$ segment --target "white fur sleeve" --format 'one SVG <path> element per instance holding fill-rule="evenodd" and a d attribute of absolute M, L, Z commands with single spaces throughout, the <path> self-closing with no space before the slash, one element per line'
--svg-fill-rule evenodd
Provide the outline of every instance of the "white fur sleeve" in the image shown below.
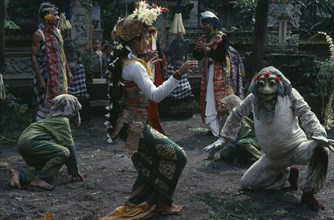
<path fill-rule="evenodd" d="M 238 137 L 237 136 L 241 126 L 241 121 L 242 121 L 244 117 L 248 116 L 249 114 L 252 110 L 255 96 L 253 94 L 249 94 L 246 98 L 235 107 L 229 115 L 220 134 L 223 137 L 230 141 L 236 141 Z"/>
<path fill-rule="evenodd" d="M 171 77 L 167 80 L 163 82 L 163 84 L 157 87 L 154 84 L 150 78 L 144 67 L 138 62 L 134 62 L 125 66 L 123 69 L 122 75 L 123 79 L 127 80 L 134 81 L 147 98 L 157 103 L 158 103 L 171 93 L 178 84 L 180 82 L 172 77 Z"/>
<path fill-rule="evenodd" d="M 307 103 L 297 90 L 293 89 L 289 95 L 290 99 L 292 102 L 293 106 L 292 106 L 296 116 L 297 116 L 302 127 L 308 137 L 312 135 L 317 136 L 322 136 L 327 137 L 326 131 L 325 129 L 320 123 L 318 119 L 315 114 L 311 111 L 311 109 Z"/>

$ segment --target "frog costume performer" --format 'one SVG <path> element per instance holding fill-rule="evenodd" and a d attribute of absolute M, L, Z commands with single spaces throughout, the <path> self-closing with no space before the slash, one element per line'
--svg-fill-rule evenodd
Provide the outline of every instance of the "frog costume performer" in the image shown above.
<path fill-rule="evenodd" d="M 237 135 L 242 119 L 252 111 L 253 115 L 256 135 L 263 152 L 263 156 L 248 169 L 241 179 L 241 188 L 249 190 L 256 190 L 260 189 L 271 190 L 279 190 L 285 187 L 285 183 L 289 182 L 294 190 L 298 190 L 298 178 L 299 170 L 291 165 L 302 165 L 307 166 L 306 176 L 300 187 L 303 192 L 301 199 L 302 203 L 306 204 L 312 210 L 317 211 L 325 207 L 313 196 L 323 188 L 327 172 L 328 162 L 328 147 L 330 147 L 330 141 L 328 141 L 326 131 L 301 95 L 291 85 L 290 81 L 277 69 L 271 66 L 263 69 L 254 77 L 250 86 L 251 92 L 232 112 L 227 119 L 221 133 L 221 137 L 214 143 L 204 148 L 207 151 L 216 151 L 228 142 L 233 142 L 237 139 Z"/>

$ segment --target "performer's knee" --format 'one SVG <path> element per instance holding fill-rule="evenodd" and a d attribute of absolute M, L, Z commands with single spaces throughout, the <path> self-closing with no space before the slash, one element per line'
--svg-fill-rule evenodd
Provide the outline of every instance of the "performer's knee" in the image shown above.
<path fill-rule="evenodd" d="M 70 157 L 70 151 L 66 148 L 65 148 L 57 155 L 60 157 L 65 161 Z"/>
<path fill-rule="evenodd" d="M 240 188 L 244 190 L 250 190 L 252 189 L 251 182 L 250 182 L 248 177 L 244 175 L 243 175 L 240 181 Z"/>

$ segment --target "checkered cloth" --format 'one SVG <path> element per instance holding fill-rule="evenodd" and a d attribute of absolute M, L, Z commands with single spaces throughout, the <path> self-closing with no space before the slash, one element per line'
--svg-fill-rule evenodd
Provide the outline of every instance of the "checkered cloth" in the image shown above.
<path fill-rule="evenodd" d="M 187 76 L 183 75 L 178 85 L 172 92 L 168 97 L 175 100 L 182 99 L 188 97 L 192 95 L 192 91 L 191 86 L 187 78 Z M 169 78 L 170 76 L 174 74 L 177 69 L 177 68 L 170 64 L 168 64 L 167 69 L 167 75 L 165 79 Z"/>
<path fill-rule="evenodd" d="M 88 95 L 86 86 L 85 77 L 85 70 L 83 65 L 81 64 L 79 64 L 72 68 L 70 68 L 72 74 L 74 78 L 74 80 L 70 85 L 69 83 L 68 93 L 74 96 L 79 97 L 84 97 Z"/>

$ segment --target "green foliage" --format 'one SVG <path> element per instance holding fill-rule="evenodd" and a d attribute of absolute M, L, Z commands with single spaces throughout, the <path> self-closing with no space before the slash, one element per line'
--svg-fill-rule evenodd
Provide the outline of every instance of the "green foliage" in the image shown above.
<path fill-rule="evenodd" d="M 12 21 L 10 20 L 6 20 L 5 19 L 4 24 L 5 29 L 10 30 L 16 30 L 20 29 L 20 27 Z"/>
<path fill-rule="evenodd" d="M 301 13 L 302 13 L 301 17 L 300 30 L 313 31 L 325 31 L 332 30 L 333 32 L 334 12 L 333 5 L 333 0 L 301 0 L 303 1 L 299 1 L 296 3 L 301 5 Z"/>
<path fill-rule="evenodd" d="M 314 31 L 313 33 L 317 31 L 334 31 L 334 13 L 333 0 L 301 0 L 294 3 L 301 6 L 300 30 L 307 30 L 308 33 Z M 234 27 L 227 27 L 228 31 L 230 29 L 233 31 L 253 31 L 254 29 L 256 7 L 258 0 L 233 0 L 229 2 L 232 6 L 234 18 L 235 22 Z"/>
<path fill-rule="evenodd" d="M 18 136 L 23 130 L 26 127 L 31 123 L 31 115 L 26 104 L 20 104 L 17 100 L 13 94 L 7 94 L 5 99 L 0 101 L 0 143 L 13 143 Z"/>
<path fill-rule="evenodd" d="M 228 3 L 232 4 L 232 9 L 234 17 L 236 22 L 234 27 L 232 29 L 240 31 L 253 31 L 254 29 L 255 19 L 255 15 L 257 0 L 233 0 Z"/>
<path fill-rule="evenodd" d="M 333 39 L 327 34 L 323 32 L 317 33 L 324 35 L 329 46 L 330 57 L 324 61 L 317 62 L 317 66 L 319 70 L 316 75 L 317 79 L 315 83 L 316 91 L 318 95 L 322 98 L 323 107 L 322 114 L 322 124 L 328 129 L 334 126 L 333 121 L 334 123 L 334 112 L 333 108 L 334 108 L 333 104 L 334 94 L 334 46 Z"/>
<path fill-rule="evenodd" d="M 315 87 L 317 94 L 321 96 L 324 103 L 325 101 L 326 96 L 327 97 L 334 82 L 334 67 L 333 62 L 329 59 L 328 59 L 324 61 L 317 61 L 316 63 L 319 70 L 317 73 L 317 79 L 315 83 Z"/>
<path fill-rule="evenodd" d="M 334 83 L 334 46 L 333 39 L 327 34 L 323 32 L 318 33 L 324 35 L 329 46 L 330 57 L 324 61 L 318 62 L 317 63 L 319 70 L 317 74 L 316 86 L 316 90 L 319 95 L 323 98 L 323 100 L 327 97 L 333 87 Z"/>
<path fill-rule="evenodd" d="M 118 19 L 118 17 L 121 17 L 125 15 L 121 15 L 122 12 L 120 8 L 116 6 L 118 5 L 118 4 L 116 0 L 100 0 L 99 2 L 101 9 L 101 26 L 103 30 L 104 28 L 104 38 L 106 39 L 110 39 L 110 35 L 112 30 Z"/>

